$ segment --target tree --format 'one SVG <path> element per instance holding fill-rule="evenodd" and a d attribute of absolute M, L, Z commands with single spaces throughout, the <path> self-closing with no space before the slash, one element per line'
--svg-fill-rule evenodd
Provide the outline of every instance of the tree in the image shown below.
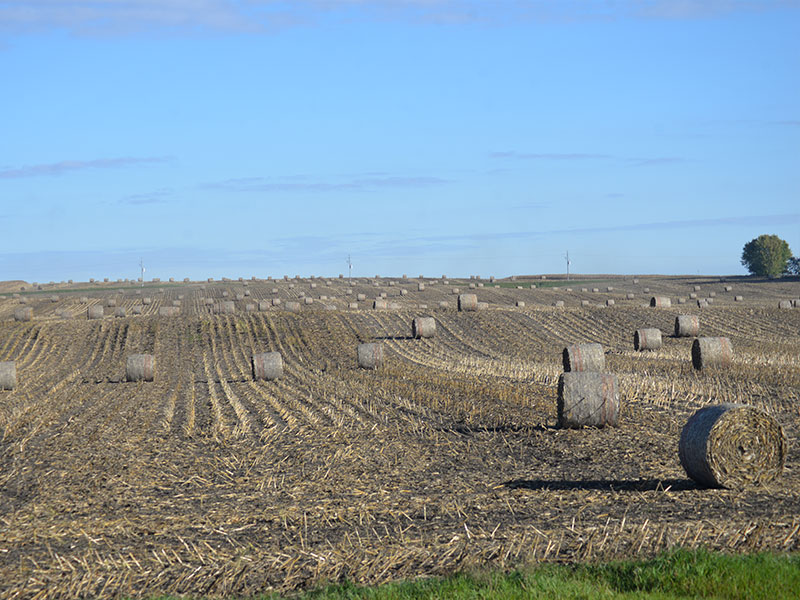
<path fill-rule="evenodd" d="M 775 235 L 761 235 L 744 245 L 741 262 L 753 275 L 775 277 L 785 272 L 788 261 L 793 257 L 787 242 Z"/>

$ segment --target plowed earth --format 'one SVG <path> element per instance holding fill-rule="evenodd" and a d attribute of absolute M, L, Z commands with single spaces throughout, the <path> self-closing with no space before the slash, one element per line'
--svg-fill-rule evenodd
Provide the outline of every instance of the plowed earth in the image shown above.
<path fill-rule="evenodd" d="M 507 568 L 530 562 L 589 560 L 648 555 L 675 545 L 740 551 L 800 549 L 800 309 L 778 310 L 778 299 L 800 297 L 800 283 L 736 283 L 728 294 L 716 279 L 617 280 L 611 293 L 483 287 L 473 290 L 490 308 L 476 313 L 457 313 L 453 287 L 465 291 L 469 282 L 427 283 L 419 292 L 415 281 L 333 282 L 259 282 L 177 286 L 143 291 L 154 298 L 140 316 L 86 320 L 86 308 L 113 295 L 129 310 L 142 302 L 134 289 L 80 292 L 61 289 L 55 302 L 42 293 L 26 296 L 35 316 L 29 323 L 12 320 L 19 298 L 0 298 L 0 361 L 17 361 L 18 388 L 0 393 L 0 597 L 143 597 L 158 594 L 248 595 L 269 590 L 291 590 L 343 579 L 366 583 L 441 574 L 472 566 Z M 739 491 L 699 489 L 682 471 L 676 449 L 681 428 L 695 409 L 721 400 L 743 402 L 765 409 L 783 425 L 790 443 L 785 475 L 768 487 Z M 562 347 L 574 342 L 600 342 L 606 349 L 607 370 L 619 375 L 622 405 L 621 426 L 607 429 L 556 430 L 556 388 Z M 702 335 L 731 337 L 735 365 L 724 371 L 696 373 L 690 364 L 691 339 L 670 337 L 676 314 L 700 314 Z M 269 382 L 251 380 L 250 355 L 269 350 L 283 353 L 284 378 Z M 157 375 L 153 383 L 126 383 L 125 360 L 132 353 L 154 353 Z M 387 359 L 377 372 L 356 368 L 356 345 L 366 341 L 382 341 Z M 296 299 L 303 293 L 316 299 L 295 315 L 276 307 L 246 313 L 245 304 L 273 298 Z M 662 350 L 643 353 L 633 351 L 633 331 L 658 326 L 665 336 Z M 216 315 L 201 300 L 250 291 L 232 315 Z M 373 298 L 382 291 L 401 308 L 374 312 L 369 300 L 350 310 L 348 290 Z M 437 319 L 435 338 L 411 340 L 411 319 L 427 315 Z M 711 307 L 676 304 L 698 284 L 717 295 Z M 674 297 L 672 308 L 648 308 L 644 287 Z M 183 294 L 178 318 L 156 315 Z"/>

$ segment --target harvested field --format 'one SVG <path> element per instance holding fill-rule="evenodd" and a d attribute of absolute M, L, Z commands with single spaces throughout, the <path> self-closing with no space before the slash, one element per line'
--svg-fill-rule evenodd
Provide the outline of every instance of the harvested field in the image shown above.
<path fill-rule="evenodd" d="M 524 277 L 505 287 L 471 289 L 488 310 L 458 312 L 451 287 L 468 288 L 469 280 L 436 281 L 382 280 L 333 280 L 325 289 L 332 311 L 319 301 L 290 312 L 270 301 L 296 302 L 311 281 L 251 281 L 247 302 L 269 301 L 262 311 L 246 313 L 244 300 L 233 300 L 234 314 L 215 314 L 203 299 L 241 294 L 240 282 L 162 284 L 145 292 L 153 302 L 144 306 L 135 289 L 105 284 L 60 286 L 25 295 L 34 311 L 31 322 L 14 321 L 18 298 L 0 298 L 0 361 L 16 361 L 17 387 L 0 395 L 0 597 L 52 597 L 253 594 L 271 589 L 290 590 L 339 579 L 368 583 L 443 573 L 471 566 L 510 568 L 527 562 L 591 560 L 649 555 L 675 545 L 733 550 L 800 550 L 800 310 L 778 309 L 778 299 L 800 297 L 798 282 L 640 277 L 640 283 L 598 275 L 592 280 L 610 293 L 568 292 L 558 287 L 530 289 Z M 699 488 L 683 471 L 678 456 L 679 433 L 695 409 L 720 402 L 748 403 L 770 413 L 784 427 L 789 447 L 783 476 L 764 487 L 735 490 Z M 618 427 L 557 430 L 557 387 L 564 346 L 598 342 L 606 350 L 606 372 L 618 376 L 621 411 Z M 633 350 L 630 332 L 647 327 L 670 332 L 682 307 L 648 308 L 650 296 L 687 297 L 695 285 L 718 294 L 715 303 L 701 310 L 701 336 L 730 338 L 734 351 L 730 368 L 696 372 L 691 363 L 692 339 L 664 335 L 662 348 L 644 353 Z M 280 351 L 283 359 L 283 378 L 263 382 L 252 379 L 252 355 Z M 153 354 L 157 371 L 153 382 L 126 382 L 126 358 L 134 354 Z M 379 370 L 358 369 L 357 344 L 381 342 L 386 357 Z M 87 306 L 103 304 L 113 295 L 130 316 L 87 320 Z M 418 340 L 409 335 L 414 317 L 435 315 L 436 336 Z M 374 311 L 371 302 L 380 291 L 400 308 Z M 157 315 L 183 294 L 179 316 Z M 57 309 L 77 316 L 62 320 Z"/>

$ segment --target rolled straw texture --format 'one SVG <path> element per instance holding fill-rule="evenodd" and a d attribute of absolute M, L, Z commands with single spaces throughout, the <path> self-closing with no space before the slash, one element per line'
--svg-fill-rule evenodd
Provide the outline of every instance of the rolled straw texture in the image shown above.
<path fill-rule="evenodd" d="M 16 367 L 14 361 L 5 361 L 0 363 L 0 390 L 11 390 L 15 389 L 17 381 L 16 374 Z"/>
<path fill-rule="evenodd" d="M 435 336 L 436 326 L 435 318 L 430 317 L 418 317 L 412 320 L 412 337 L 416 339 L 425 338 L 431 338 Z"/>
<path fill-rule="evenodd" d="M 638 351 L 651 350 L 656 350 L 662 348 L 662 337 L 660 329 L 654 328 L 645 328 L 634 331 L 634 349 Z"/>
<path fill-rule="evenodd" d="M 695 337 L 699 335 L 700 327 L 700 320 L 698 316 L 694 315 L 678 315 L 675 320 L 674 333 L 675 337 Z"/>
<path fill-rule="evenodd" d="M 383 347 L 380 343 L 364 343 L 358 345 L 357 352 L 359 367 L 367 369 L 377 369 L 383 361 L 384 356 Z"/>
<path fill-rule="evenodd" d="M 754 485 L 762 485 L 772 481 L 781 475 L 787 454 L 787 439 L 782 427 L 773 417 L 754 407 L 740 404 L 726 403 L 700 409 L 691 416 L 681 432 L 679 444 L 679 456 L 681 464 L 689 477 L 702 486 L 738 489 Z"/>
<path fill-rule="evenodd" d="M 726 367 L 731 365 L 733 352 L 731 343 L 728 337 L 701 337 L 695 339 L 692 346 L 692 363 L 695 369 L 700 370 L 710 367 Z"/>
<path fill-rule="evenodd" d="M 127 357 L 126 372 L 126 377 L 128 381 L 145 381 L 152 382 L 154 379 L 154 370 L 155 364 L 154 357 L 149 354 L 134 354 Z"/>
<path fill-rule="evenodd" d="M 618 424 L 620 407 L 618 379 L 612 374 L 593 372 L 567 372 L 560 375 L 558 387 L 558 401 L 557 410 L 559 427 L 566 428 L 578 428 L 586 426 L 603 427 L 608 425 L 613 426 Z"/>
<path fill-rule="evenodd" d="M 251 360 L 252 366 L 252 372 L 254 380 L 272 380 L 280 378 L 283 374 L 283 362 L 282 355 L 278 352 L 268 352 L 253 355 Z"/>
<path fill-rule="evenodd" d="M 562 356 L 563 367 L 565 372 L 573 372 L 586 371 L 601 372 L 605 370 L 605 357 L 602 345 L 598 343 L 590 343 L 586 344 L 577 344 L 568 346 L 563 349 Z"/>

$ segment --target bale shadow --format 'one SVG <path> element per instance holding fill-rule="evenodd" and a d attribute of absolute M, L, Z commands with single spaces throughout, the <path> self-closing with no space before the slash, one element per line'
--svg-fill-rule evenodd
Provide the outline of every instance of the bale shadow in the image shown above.
<path fill-rule="evenodd" d="M 533 480 L 513 480 L 502 483 L 509 489 L 546 490 L 591 490 L 612 492 L 625 491 L 689 491 L 703 489 L 690 479 L 651 479 L 629 480 L 549 480 L 535 479 Z"/>

